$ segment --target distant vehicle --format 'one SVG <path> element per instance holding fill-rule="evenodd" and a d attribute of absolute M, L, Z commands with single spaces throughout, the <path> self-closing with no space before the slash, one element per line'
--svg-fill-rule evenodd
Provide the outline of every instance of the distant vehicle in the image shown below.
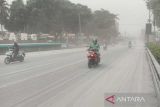
<path fill-rule="evenodd" d="M 61 48 L 67 48 L 68 47 L 67 44 L 63 44 L 62 43 Z"/>
<path fill-rule="evenodd" d="M 105 43 L 103 46 L 103 50 L 107 50 L 107 45 Z"/>
<path fill-rule="evenodd" d="M 87 55 L 88 59 L 88 67 L 90 68 L 98 66 L 98 65 L 100 62 L 100 57 L 96 52 L 95 50 L 90 50 L 89 48 L 88 53 L 88 57 Z"/>
<path fill-rule="evenodd" d="M 14 56 L 13 49 L 10 48 L 8 52 L 6 52 L 6 58 L 4 60 L 5 65 L 6 64 L 10 64 L 12 62 L 18 61 L 23 62 L 24 60 L 25 55 L 26 56 L 25 52 L 21 51 L 19 51 L 18 55 L 14 58 L 13 59 Z"/>
<path fill-rule="evenodd" d="M 132 48 L 132 42 L 130 40 L 128 43 L 128 48 Z"/>

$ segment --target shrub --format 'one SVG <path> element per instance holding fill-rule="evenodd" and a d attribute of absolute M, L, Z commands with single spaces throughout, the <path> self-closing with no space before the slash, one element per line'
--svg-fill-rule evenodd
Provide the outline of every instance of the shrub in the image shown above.
<path fill-rule="evenodd" d="M 152 43 L 148 43 L 148 47 L 158 62 L 160 65 L 160 44 Z"/>

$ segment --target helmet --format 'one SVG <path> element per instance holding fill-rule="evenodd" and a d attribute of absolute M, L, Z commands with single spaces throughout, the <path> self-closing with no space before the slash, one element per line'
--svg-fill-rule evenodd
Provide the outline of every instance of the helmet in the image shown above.
<path fill-rule="evenodd" d="M 96 44 L 97 44 L 98 40 L 97 42 L 97 39 L 93 39 L 93 43 Z"/>

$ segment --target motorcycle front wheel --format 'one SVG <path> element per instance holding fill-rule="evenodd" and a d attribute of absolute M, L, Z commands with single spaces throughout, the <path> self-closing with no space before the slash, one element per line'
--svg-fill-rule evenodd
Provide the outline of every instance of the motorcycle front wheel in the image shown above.
<path fill-rule="evenodd" d="M 10 58 L 8 57 L 6 57 L 4 61 L 5 64 L 10 64 Z"/>
<path fill-rule="evenodd" d="M 92 66 L 91 61 L 88 61 L 88 68 L 92 68 Z"/>

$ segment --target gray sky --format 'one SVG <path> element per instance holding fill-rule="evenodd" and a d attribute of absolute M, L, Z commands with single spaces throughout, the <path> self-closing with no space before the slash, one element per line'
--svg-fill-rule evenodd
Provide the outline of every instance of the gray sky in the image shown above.
<path fill-rule="evenodd" d="M 92 9 L 95 10 L 103 8 L 104 9 L 108 10 L 113 13 L 118 14 L 120 19 L 119 21 L 120 25 L 120 31 L 122 32 L 126 32 L 132 34 L 134 34 L 142 29 L 146 28 L 145 27 L 145 24 L 147 20 L 148 11 L 147 10 L 146 5 L 144 1 L 145 0 L 69 0 L 75 3 L 80 3 L 86 5 Z M 13 1 L 11 0 L 6 0 L 9 1 Z"/>

